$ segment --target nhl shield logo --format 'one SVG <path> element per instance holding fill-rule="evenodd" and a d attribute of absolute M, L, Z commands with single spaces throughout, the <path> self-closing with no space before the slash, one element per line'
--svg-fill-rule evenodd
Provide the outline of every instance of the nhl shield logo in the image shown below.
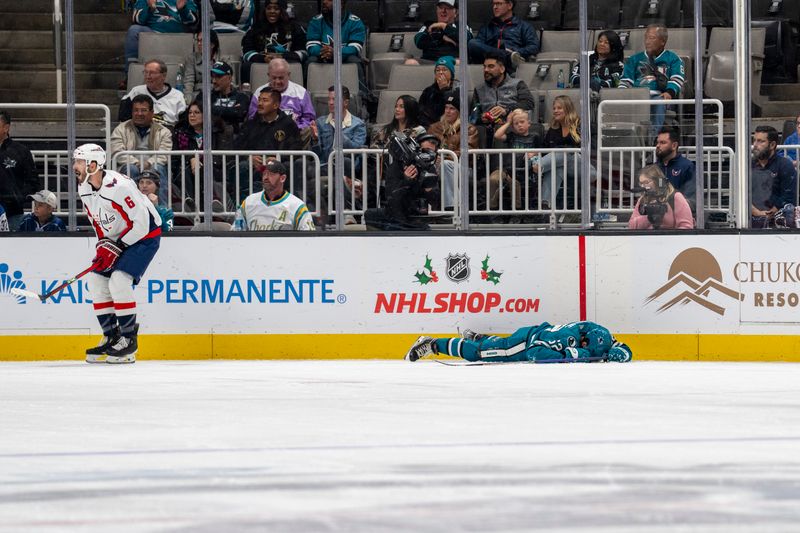
<path fill-rule="evenodd" d="M 449 279 L 456 283 L 459 283 L 467 280 L 470 274 L 469 257 L 465 254 L 449 254 L 446 260 L 446 274 Z"/>

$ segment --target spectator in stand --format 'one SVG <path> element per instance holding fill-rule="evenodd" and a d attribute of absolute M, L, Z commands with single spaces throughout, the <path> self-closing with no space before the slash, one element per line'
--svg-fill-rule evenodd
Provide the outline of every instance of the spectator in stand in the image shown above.
<path fill-rule="evenodd" d="M 168 128 L 173 128 L 180 115 L 186 108 L 186 103 L 183 93 L 173 88 L 166 82 L 167 66 L 162 60 L 153 59 L 144 64 L 144 74 L 145 84 L 134 87 L 121 101 L 118 116 L 118 122 L 124 122 L 132 118 L 132 107 L 133 99 L 138 95 L 148 95 L 153 103 L 154 119 Z"/>
<path fill-rule="evenodd" d="M 644 38 L 644 51 L 633 55 L 626 60 L 620 84 L 621 88 L 644 87 L 649 89 L 651 99 L 671 100 L 679 97 L 685 80 L 684 65 L 682 60 L 673 52 L 666 49 L 668 34 L 667 28 L 659 25 L 649 25 L 646 30 Z M 662 105 L 651 106 L 651 124 L 654 132 L 658 132 L 663 124 L 666 110 L 666 106 Z"/>
<path fill-rule="evenodd" d="M 12 121 L 11 116 L 7 111 L 0 111 L 0 166 L 8 173 L 0 176 L 0 203 L 4 206 L 10 228 L 15 231 L 24 216 L 24 206 L 26 197 L 39 189 L 39 180 L 31 152 L 25 145 L 12 139 L 10 135 Z"/>
<path fill-rule="evenodd" d="M 287 150 L 302 150 L 300 132 L 292 117 L 281 110 L 282 93 L 274 88 L 264 87 L 259 92 L 257 112 L 255 116 L 245 122 L 238 137 L 234 141 L 234 150 L 261 151 L 273 152 Z M 264 161 L 261 155 L 252 155 L 250 159 L 257 172 L 263 167 Z M 240 170 L 240 177 L 249 176 L 249 169 L 243 166 Z"/>
<path fill-rule="evenodd" d="M 132 101 L 132 118 L 121 123 L 113 130 L 110 141 L 109 158 L 113 159 L 114 154 L 124 151 L 172 151 L 172 132 L 167 128 L 154 120 L 154 113 L 153 100 L 147 94 L 137 94 Z M 150 169 L 156 171 L 166 182 L 168 154 L 151 154 L 140 157 L 133 155 L 126 155 L 117 159 L 119 166 L 119 171 L 135 180 L 142 171 Z M 160 202 L 166 205 L 169 201 L 166 190 L 161 190 Z"/>
<path fill-rule="evenodd" d="M 256 0 L 210 0 L 213 13 L 213 29 L 220 32 L 227 33 L 237 32 L 242 33 L 246 32 L 252 27 L 256 10 Z"/>
<path fill-rule="evenodd" d="M 515 16 L 512 12 L 517 0 L 492 0 L 493 17 L 489 23 L 480 29 L 477 36 L 468 42 L 468 48 L 471 62 L 480 63 L 487 57 L 499 57 L 505 64 L 513 67 L 534 57 L 539 53 L 540 45 L 538 33 L 531 25 Z"/>
<path fill-rule="evenodd" d="M 695 164 L 678 152 L 679 146 L 680 134 L 677 128 L 667 126 L 661 128 L 657 136 L 655 156 L 659 167 L 673 187 L 683 195 L 689 204 L 693 214 L 695 213 L 696 197 Z"/>
<path fill-rule="evenodd" d="M 309 23 L 306 38 L 306 49 L 308 53 L 308 62 L 333 63 L 333 48 L 340 48 L 343 63 L 356 63 L 358 67 L 359 83 L 362 88 L 359 92 L 366 91 L 364 68 L 362 64 L 362 55 L 366 37 L 366 28 L 362 20 L 346 10 L 346 0 L 341 1 L 342 16 L 341 27 L 341 35 L 342 43 L 333 44 L 333 28 L 332 24 L 333 8 L 333 0 L 321 0 L 321 13 L 313 18 Z"/>
<path fill-rule="evenodd" d="M 274 159 L 269 159 L 264 166 L 261 177 L 263 191 L 251 194 L 241 203 L 232 226 L 231 231 L 272 231 L 277 230 L 312 231 L 316 229 L 306 204 L 299 198 L 284 189 L 288 171 L 283 163 Z"/>
<path fill-rule="evenodd" d="M 514 109 L 508 116 L 507 120 L 494 134 L 495 140 L 505 142 L 509 149 L 527 149 L 532 151 L 515 154 L 513 158 L 504 159 L 503 169 L 494 170 L 490 175 L 490 200 L 489 205 L 492 210 L 498 209 L 500 196 L 499 183 L 502 179 L 506 191 L 513 193 L 515 207 L 519 210 L 522 206 L 522 200 L 527 168 L 531 168 L 538 160 L 536 153 L 533 149 L 542 147 L 542 138 L 532 131 L 529 113 L 521 109 Z M 536 188 L 534 172 L 527 171 L 532 190 Z M 516 181 L 516 185 L 512 184 L 512 175 Z"/>
<path fill-rule="evenodd" d="M 455 79 L 455 59 L 451 56 L 444 56 L 439 58 L 436 62 L 434 70 L 434 80 L 433 84 L 424 89 L 419 99 L 420 113 L 420 120 L 423 125 L 427 127 L 441 119 L 445 106 L 445 101 L 450 92 L 458 88 L 460 83 Z"/>
<path fill-rule="evenodd" d="M 203 162 L 203 154 L 196 155 L 172 155 L 172 170 L 173 198 L 178 197 L 183 199 L 183 210 L 189 212 L 195 211 L 197 207 L 194 198 L 198 197 L 198 185 L 202 186 L 203 180 L 202 172 Z M 203 121 L 202 100 L 198 99 L 191 103 L 188 109 L 181 117 L 173 133 L 173 150 L 177 151 L 196 150 L 203 150 Z M 221 119 L 212 116 L 212 150 L 223 150 L 232 148 L 233 138 L 225 130 L 225 124 Z M 223 203 L 219 200 L 222 196 L 222 185 L 219 181 L 222 175 L 222 156 L 213 156 L 214 194 L 212 209 L 216 212 L 223 212 Z M 229 188 L 232 192 L 236 188 L 231 174 Z M 234 207 L 236 203 L 230 203 L 230 208 Z"/>
<path fill-rule="evenodd" d="M 127 31 L 124 48 L 125 52 L 125 75 L 127 78 L 128 66 L 138 57 L 139 35 L 144 32 L 169 33 L 183 33 L 187 31 L 198 22 L 197 9 L 194 0 L 136 0 L 133 7 L 132 24 Z M 122 82 L 121 88 L 125 88 L 126 83 Z"/>
<path fill-rule="evenodd" d="M 162 222 L 161 228 L 162 232 L 172 231 L 174 223 L 174 213 L 172 209 L 159 202 L 158 191 L 160 187 L 160 175 L 156 172 L 152 170 L 146 170 L 139 174 L 137 181 L 138 188 L 153 204 L 161 218 Z"/>
<path fill-rule="evenodd" d="M 436 6 L 437 22 L 427 22 L 417 33 L 414 38 L 415 45 L 422 51 L 422 60 L 408 60 L 405 64 L 418 64 L 422 62 L 432 63 L 445 56 L 457 57 L 459 52 L 458 13 L 455 0 L 440 0 Z M 472 30 L 466 27 L 467 43 L 473 38 Z"/>
<path fill-rule="evenodd" d="M 4 207 L 0 203 L 0 232 L 9 232 L 10 230 L 7 217 L 5 211 Z"/>
<path fill-rule="evenodd" d="M 638 178 L 639 187 L 644 191 L 635 205 L 627 226 L 631 229 L 690 229 L 694 228 L 694 222 L 689 204 L 681 193 L 675 190 L 671 183 L 666 178 L 658 165 L 652 164 L 643 168 L 640 172 Z"/>
<path fill-rule="evenodd" d="M 541 201 L 543 210 L 556 206 L 551 203 L 551 195 L 555 195 L 557 204 L 561 203 L 559 191 L 565 178 L 572 178 L 576 171 L 576 167 L 580 170 L 581 160 L 580 154 L 557 152 L 549 152 L 532 165 L 532 170 L 541 181 Z M 545 134 L 543 148 L 580 148 L 581 144 L 580 129 L 580 118 L 571 99 L 565 95 L 561 95 L 554 98 L 550 127 Z M 592 167 L 592 179 L 594 179 L 594 168 Z"/>
<path fill-rule="evenodd" d="M 250 67 L 255 63 L 266 63 L 277 58 L 281 58 L 289 62 L 303 62 L 307 56 L 306 49 L 306 30 L 299 24 L 289 19 L 286 10 L 286 0 L 268 0 L 264 8 L 263 14 L 242 39 L 242 46 L 243 52 L 241 70 L 241 78 L 243 83 L 250 83 Z"/>
<path fill-rule="evenodd" d="M 796 128 L 794 132 L 786 137 L 783 142 L 784 145 L 800 145 L 800 115 L 797 115 L 795 122 L 795 126 Z M 796 168 L 798 168 L 798 161 L 800 160 L 799 153 L 800 149 L 796 148 L 792 149 L 782 150 L 778 154 L 791 160 Z"/>
<path fill-rule="evenodd" d="M 783 216 L 784 220 L 797 202 L 798 194 L 797 174 L 790 159 L 778 155 L 776 149 L 779 137 L 777 130 L 770 126 L 761 125 L 756 127 L 753 139 L 753 157 L 751 169 L 751 227 L 756 228 L 763 228 L 774 227 L 777 219 Z"/>
<path fill-rule="evenodd" d="M 495 127 L 499 127 L 505 121 L 508 114 L 511 110 L 519 108 L 525 111 L 532 111 L 534 107 L 534 97 L 524 81 L 511 77 L 507 74 L 505 65 L 502 59 L 495 53 L 490 53 L 483 61 L 483 70 L 485 83 L 475 88 L 473 100 L 473 115 L 471 119 L 475 125 L 484 125 L 493 136 Z"/>
<path fill-rule="evenodd" d="M 290 80 L 289 62 L 279 57 L 270 61 L 269 68 L 269 82 L 263 86 L 256 89 L 251 100 L 248 114 L 249 118 L 255 117 L 258 106 L 258 96 L 262 88 L 269 88 L 279 91 L 282 96 L 281 105 L 281 110 L 290 116 L 296 123 L 300 131 L 302 150 L 310 146 L 311 134 L 311 124 L 317 119 L 310 93 L 302 86 Z"/>
<path fill-rule="evenodd" d="M 33 202 L 32 213 L 25 215 L 22 220 L 18 228 L 19 232 L 66 232 L 66 226 L 59 217 L 52 215 L 58 206 L 56 195 L 52 192 L 48 190 L 42 190 L 34 194 L 28 196 Z"/>
<path fill-rule="evenodd" d="M 331 86 L 328 90 L 328 115 L 317 119 L 312 125 L 312 148 L 319 157 L 321 164 L 320 176 L 321 184 L 321 196 L 319 207 L 324 217 L 327 213 L 327 182 L 325 178 L 329 174 L 328 161 L 333 150 L 333 140 L 335 129 L 334 115 L 335 105 L 335 87 Z M 367 138 L 367 127 L 363 120 L 351 114 L 348 109 L 350 98 L 349 88 L 342 86 L 342 149 L 355 149 L 365 147 Z M 360 201 L 363 191 L 361 180 L 355 178 L 361 166 L 361 157 L 353 159 L 345 154 L 344 163 L 344 180 L 348 190 L 345 194 L 345 201 L 352 205 L 352 197 Z M 308 190 L 315 191 L 314 183 L 308 183 Z M 375 194 L 372 189 L 370 193 Z"/>
<path fill-rule="evenodd" d="M 624 67 L 624 57 L 623 46 L 619 36 L 614 30 L 607 30 L 600 33 L 593 54 L 589 57 L 590 77 L 590 87 L 592 91 L 599 92 L 601 88 L 614 88 L 619 86 Z M 576 62 L 571 71 L 570 83 L 573 88 L 580 88 L 580 77 L 579 62 Z"/>
<path fill-rule="evenodd" d="M 202 33 L 194 33 L 195 40 L 193 52 L 185 58 L 183 64 L 184 66 L 183 79 L 184 86 L 183 91 L 185 103 L 191 102 L 202 89 L 203 73 L 202 50 Z M 220 47 L 218 34 L 214 30 L 210 30 L 210 59 L 212 64 L 218 61 L 220 56 L 219 48 Z"/>
<path fill-rule="evenodd" d="M 425 129 L 420 123 L 419 112 L 419 105 L 416 99 L 409 95 L 402 95 L 396 100 L 394 116 L 392 121 L 383 127 L 375 130 L 370 143 L 370 148 L 386 148 L 390 138 L 393 133 L 399 131 L 413 138 L 426 133 Z"/>
<path fill-rule="evenodd" d="M 429 127 L 428 133 L 437 137 L 441 148 L 455 152 L 457 156 L 461 157 L 460 146 L 460 131 L 461 127 L 460 116 L 460 99 L 457 91 L 453 91 L 446 96 L 444 110 L 440 120 Z M 444 202 L 443 209 L 448 210 L 453 208 L 455 201 L 454 195 L 456 170 L 454 161 L 446 158 L 442 163 L 442 183 Z M 468 149 L 478 149 L 479 138 L 477 128 L 471 124 L 468 124 Z"/>
<path fill-rule="evenodd" d="M 246 118 L 250 102 L 250 97 L 236 89 L 233 84 L 233 68 L 226 62 L 216 62 L 211 69 L 212 92 L 211 94 L 212 116 L 215 121 L 214 128 L 223 132 L 225 139 L 232 139 L 240 130 L 242 124 Z M 199 93 L 197 99 L 202 100 L 202 93 Z M 220 143 L 226 145 L 230 143 Z"/>

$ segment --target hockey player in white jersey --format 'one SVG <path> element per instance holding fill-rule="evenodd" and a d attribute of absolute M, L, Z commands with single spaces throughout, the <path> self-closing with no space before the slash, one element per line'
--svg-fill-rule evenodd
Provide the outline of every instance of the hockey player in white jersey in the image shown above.
<path fill-rule="evenodd" d="M 260 231 L 289 230 L 312 231 L 316 229 L 306 204 L 299 198 L 284 190 L 284 185 L 287 175 L 286 166 L 278 160 L 272 159 L 266 162 L 262 175 L 263 191 L 248 196 L 241 204 L 238 210 L 232 227 L 232 231 Z"/>
<path fill-rule="evenodd" d="M 89 279 L 95 313 L 104 335 L 99 345 L 86 350 L 86 361 L 90 363 L 134 363 L 138 345 L 137 339 L 136 306 L 133 291 L 159 247 L 162 221 L 152 202 L 139 191 L 135 182 L 126 176 L 103 168 L 106 160 L 105 150 L 95 144 L 83 144 L 74 151 L 74 169 L 79 183 L 78 192 L 88 217 L 94 227 L 98 240 L 93 261 L 95 268 Z"/>

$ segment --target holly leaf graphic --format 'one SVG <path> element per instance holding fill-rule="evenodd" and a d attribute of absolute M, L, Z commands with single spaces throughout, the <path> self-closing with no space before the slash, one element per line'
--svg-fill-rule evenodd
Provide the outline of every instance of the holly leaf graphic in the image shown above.
<path fill-rule="evenodd" d="M 492 283 L 496 285 L 498 284 L 500 280 L 501 272 L 498 272 L 493 269 L 487 272 L 487 281 Z"/>
<path fill-rule="evenodd" d="M 429 276 L 423 271 L 424 272 L 419 272 L 415 273 L 415 276 L 417 280 L 420 284 L 425 285 L 432 281 L 434 279 L 433 278 Z"/>
<path fill-rule="evenodd" d="M 487 271 L 488 271 L 489 267 L 489 256 L 487 255 L 481 264 L 482 266 L 482 270 Z"/>
<path fill-rule="evenodd" d="M 426 261 L 424 266 L 423 269 L 427 270 L 430 272 L 432 272 L 432 262 L 430 258 L 426 255 Z"/>

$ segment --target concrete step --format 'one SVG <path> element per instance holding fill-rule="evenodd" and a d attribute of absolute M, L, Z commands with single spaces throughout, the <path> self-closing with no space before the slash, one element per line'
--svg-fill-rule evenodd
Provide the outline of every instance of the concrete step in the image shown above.
<path fill-rule="evenodd" d="M 761 104 L 762 116 L 768 119 L 776 120 L 777 119 L 793 119 L 800 110 L 800 99 L 798 100 L 789 100 L 769 101 Z"/>
<path fill-rule="evenodd" d="M 8 31 L 0 33 L 0 49 L 8 49 L 25 50 L 40 49 L 53 50 L 53 40 L 52 31 Z M 83 50 L 117 48 L 122 49 L 125 37 L 125 31 L 106 31 L 75 31 L 75 50 Z"/>
<path fill-rule="evenodd" d="M 121 0 L 79 0 L 73 2 L 73 8 L 75 14 L 124 13 Z M 3 12 L 38 14 L 44 13 L 52 15 L 53 11 L 53 0 L 27 0 L 20 2 L 9 0 L 3 0 L 2 4 Z M 64 3 L 62 1 L 62 12 Z"/>
<path fill-rule="evenodd" d="M 46 64 L 55 65 L 54 53 L 52 49 L 26 49 L 4 48 L 0 47 L 0 67 L 7 69 L 11 69 L 13 65 Z M 120 65 L 118 70 L 122 71 L 122 65 L 124 61 L 124 53 L 122 45 L 118 47 L 76 50 L 75 59 L 83 64 L 105 65 L 109 64 Z M 65 61 L 63 55 L 61 61 Z"/>
<path fill-rule="evenodd" d="M 28 121 L 37 123 L 46 122 L 65 123 L 66 119 L 66 110 L 61 110 L 43 109 L 40 108 L 36 109 L 13 109 L 9 110 L 12 116 L 14 124 L 12 134 L 16 136 L 16 131 L 18 122 L 23 121 Z M 98 110 L 85 111 L 77 110 L 77 119 L 80 121 L 92 121 L 95 123 L 102 123 L 102 112 Z M 119 106 L 118 103 L 111 105 L 105 103 L 109 108 L 112 128 L 116 126 Z"/>
<path fill-rule="evenodd" d="M 57 97 L 55 84 L 51 83 L 34 91 L 22 89 L 12 89 L 0 88 L 0 102 L 51 103 L 57 102 Z M 116 102 L 119 98 L 119 92 L 115 89 L 104 89 L 91 88 L 78 90 L 76 96 L 76 101 L 80 103 L 95 103 Z"/>
<path fill-rule="evenodd" d="M 42 120 L 18 118 L 15 114 L 13 126 L 13 137 L 19 141 L 26 143 L 30 149 L 66 149 L 66 140 L 67 132 L 66 124 L 63 120 L 51 119 L 46 118 Z M 79 139 L 104 139 L 105 135 L 103 124 L 97 121 L 80 121 L 76 122 L 76 134 Z M 58 139 L 59 142 L 46 146 L 42 146 L 35 142 L 30 142 L 31 139 Z"/>
<path fill-rule="evenodd" d="M 49 69 L 25 72 L 24 74 L 19 71 L 0 69 L 0 80 L 2 80 L 3 88 L 9 90 L 38 90 L 44 87 L 54 87 L 56 83 L 56 73 L 52 64 Z M 112 70 L 76 70 L 75 75 L 76 86 L 80 91 L 87 88 L 104 89 L 116 89 L 122 77 L 122 73 L 120 69 Z M 62 71 L 62 85 L 66 87 L 65 73 Z"/>
<path fill-rule="evenodd" d="M 800 84 L 775 84 L 769 85 L 765 84 L 761 86 L 761 94 L 769 97 L 770 101 L 795 101 L 800 100 Z"/>
<path fill-rule="evenodd" d="M 35 14 L 24 12 L 18 12 L 4 13 L 0 20 L 0 31 L 45 31 L 52 32 L 53 24 L 52 9 L 47 13 Z M 84 29 L 92 29 L 125 32 L 131 23 L 130 16 L 120 12 L 115 13 L 88 13 L 76 14 L 74 23 L 76 31 L 80 32 Z M 16 12 L 18 8 L 14 8 Z"/>

